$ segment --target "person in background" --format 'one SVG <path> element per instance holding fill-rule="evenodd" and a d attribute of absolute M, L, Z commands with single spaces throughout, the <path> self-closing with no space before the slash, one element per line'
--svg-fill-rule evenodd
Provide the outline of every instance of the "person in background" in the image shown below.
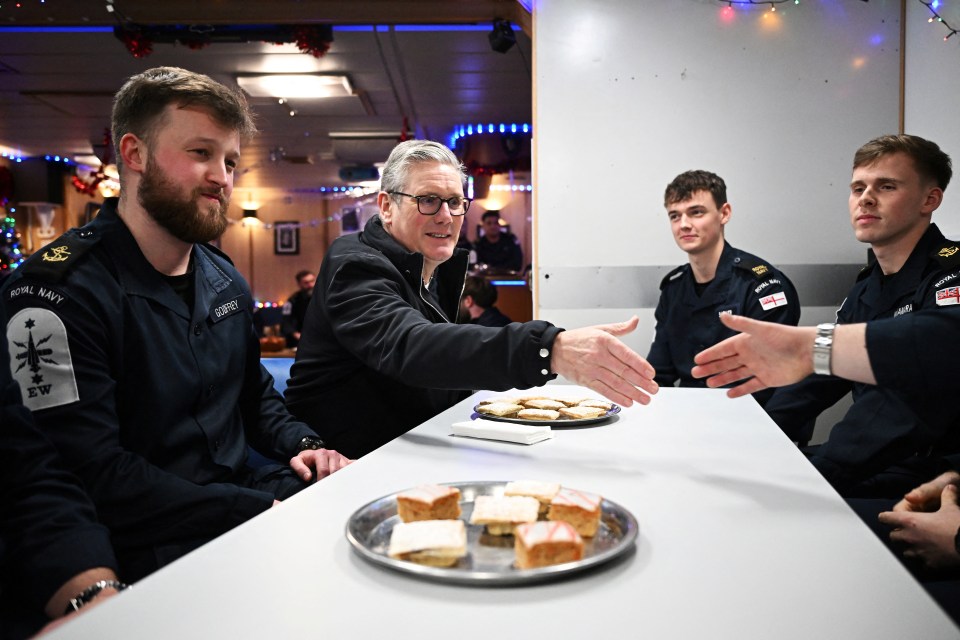
<path fill-rule="evenodd" d="M 288 348 L 292 348 L 298 345 L 308 304 L 312 295 L 316 280 L 315 274 L 308 270 L 302 270 L 296 274 L 295 278 L 299 288 L 288 299 L 282 307 L 282 313 L 281 330 Z"/>
<path fill-rule="evenodd" d="M 861 147 L 854 156 L 849 199 L 850 224 L 858 241 L 869 244 L 876 259 L 862 271 L 837 313 L 837 324 L 853 324 L 907 315 L 923 309 L 944 310 L 958 301 L 957 280 L 960 276 L 960 250 L 956 242 L 946 239 L 931 221 L 933 212 L 939 207 L 952 174 L 951 160 L 935 143 L 913 135 L 891 135 L 875 138 Z M 960 450 L 960 430 L 956 429 L 956 410 L 939 395 L 927 389 L 903 390 L 845 380 L 818 369 L 814 375 L 777 390 L 764 408 L 789 437 L 852 390 L 853 403 L 822 444 L 805 449 L 809 459 L 842 496 L 850 498 L 894 498 L 942 473 L 942 457 Z M 821 325 L 822 341 L 832 341 L 835 323 Z"/>
<path fill-rule="evenodd" d="M 60 620 L 67 613 L 101 601 L 117 593 L 127 586 L 117 581 L 117 564 L 106 528 L 97 523 L 93 506 L 76 478 L 63 470 L 54 447 L 35 427 L 31 413 L 22 405 L 19 385 L 12 379 L 6 340 L 0 340 L 0 571 L 0 637 L 21 638 L 33 634 L 49 619 Z M 6 323 L 0 306 L 0 324 Z"/>
<path fill-rule="evenodd" d="M 497 287 L 486 279 L 478 276 L 468 276 L 465 280 L 464 290 L 461 299 L 461 313 L 462 322 L 475 324 L 490 327 L 504 327 L 513 321 L 495 306 L 498 296 Z"/>
<path fill-rule="evenodd" d="M 477 263 L 495 270 L 520 272 L 523 268 L 523 259 L 522 250 L 516 237 L 512 233 L 502 231 L 500 224 L 500 211 L 485 211 L 482 216 L 481 221 L 483 234 L 474 245 Z"/>
<path fill-rule="evenodd" d="M 941 311 L 923 310 L 893 318 L 836 326 L 831 341 L 818 340 L 817 327 L 788 327 L 729 315 L 722 320 L 729 328 L 740 333 L 697 355 L 693 375 L 704 377 L 711 388 L 735 384 L 726 393 L 735 398 L 763 388 L 781 386 L 801 381 L 817 369 L 848 380 L 908 392 L 932 392 L 951 395 L 960 392 L 960 382 L 953 373 L 960 354 L 960 306 L 951 306 Z M 912 489 L 899 499 L 849 499 L 855 511 L 889 545 L 954 620 L 960 623 L 960 508 L 957 501 L 957 489 L 960 484 L 960 454 L 945 455 L 939 464 L 947 471 Z M 960 429 L 960 417 L 952 428 Z"/>
<path fill-rule="evenodd" d="M 292 413 L 314 427 L 329 444 L 351 457 L 361 457 L 467 397 L 472 389 L 502 390 L 540 386 L 560 375 L 629 407 L 634 401 L 646 405 L 657 390 L 652 366 L 616 338 L 637 328 L 636 316 L 628 322 L 566 330 L 540 320 L 497 328 L 455 323 L 467 268 L 467 252 L 455 248 L 461 225 L 470 204 L 463 191 L 466 171 L 449 148 L 432 141 L 410 140 L 395 146 L 384 166 L 378 198 L 379 214 L 368 221 L 361 233 L 336 239 L 323 259 L 313 303 L 309 307 L 285 399 Z"/>
<path fill-rule="evenodd" d="M 647 359 L 656 370 L 656 381 L 662 386 L 703 387 L 704 383 L 690 375 L 696 353 L 733 334 L 719 320 L 725 314 L 736 314 L 791 325 L 798 324 L 801 308 L 795 288 L 785 275 L 762 259 L 733 247 L 725 239 L 725 228 L 732 215 L 724 180 L 716 174 L 701 169 L 681 173 L 666 187 L 664 203 L 675 242 L 688 256 L 688 263 L 669 272 L 660 283 L 661 295 L 655 312 L 656 332 Z M 754 396 L 763 405 L 772 391 L 761 391 Z"/>
<path fill-rule="evenodd" d="M 223 233 L 242 139 L 256 131 L 244 96 L 203 75 L 172 67 L 157 67 L 129 78 L 114 99 L 112 124 L 122 190 L 119 200 L 107 199 L 98 217 L 82 228 L 71 230 L 30 257 L 0 289 L 7 316 L 6 335 L 12 350 L 11 370 L 39 427 L 56 446 L 67 468 L 80 478 L 110 534 L 123 577 L 134 581 L 258 514 L 349 462 L 335 451 L 327 450 L 315 431 L 290 416 L 259 358 L 259 345 L 251 318 L 252 298 L 249 287 L 227 257 L 207 243 Z M 248 447 L 283 464 L 248 468 Z"/>

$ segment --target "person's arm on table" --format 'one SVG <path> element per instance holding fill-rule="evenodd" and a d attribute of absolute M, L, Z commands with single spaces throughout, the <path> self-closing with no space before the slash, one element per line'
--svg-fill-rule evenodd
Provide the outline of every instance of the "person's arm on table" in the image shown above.
<path fill-rule="evenodd" d="M 252 379 L 246 383 L 242 396 L 246 399 L 259 399 L 256 403 L 250 402 L 250 406 L 244 408 L 245 413 L 256 414 L 244 423 L 255 427 L 245 430 L 252 447 L 261 453 L 277 460 L 288 460 L 288 464 L 304 482 L 318 481 L 353 462 L 334 450 L 320 448 L 297 451 L 299 444 L 307 437 L 319 440 L 318 435 L 305 424 L 294 419 L 287 409 L 280 394 L 275 390 L 273 378 L 259 360 L 257 343 L 252 343 L 251 352 L 255 356 L 250 363 Z"/>

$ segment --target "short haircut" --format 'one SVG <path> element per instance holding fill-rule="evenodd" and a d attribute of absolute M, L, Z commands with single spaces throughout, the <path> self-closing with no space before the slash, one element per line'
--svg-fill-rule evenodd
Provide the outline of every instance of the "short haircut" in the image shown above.
<path fill-rule="evenodd" d="M 712 196 L 718 209 L 727 203 L 726 185 L 723 179 L 714 173 L 703 170 L 689 170 L 675 177 L 666 188 L 664 198 L 664 205 L 666 206 L 689 199 L 695 193 L 701 191 L 708 191 Z"/>
<path fill-rule="evenodd" d="M 482 214 L 481 219 L 482 221 L 492 217 L 499 220 L 500 216 L 500 210 L 487 210 Z"/>
<path fill-rule="evenodd" d="M 886 135 L 875 138 L 858 149 L 854 156 L 853 169 L 873 164 L 884 156 L 896 153 L 904 153 L 913 160 L 915 168 L 923 181 L 934 181 L 940 189 L 945 191 L 952 176 L 952 164 L 950 158 L 936 143 L 914 135 L 901 134 L 899 135 Z"/>
<path fill-rule="evenodd" d="M 295 277 L 297 283 L 299 284 L 300 280 L 306 276 L 310 275 L 314 275 L 312 271 L 308 270 L 302 270 L 298 272 L 297 273 Z"/>
<path fill-rule="evenodd" d="M 385 164 L 381 177 L 381 190 L 388 193 L 405 191 L 410 169 L 413 165 L 428 162 L 437 162 L 451 167 L 460 175 L 461 183 L 466 182 L 466 171 L 459 159 L 444 145 L 433 141 L 425 140 L 409 140 L 400 143 L 392 150 Z"/>
<path fill-rule="evenodd" d="M 498 294 L 496 286 L 489 282 L 484 278 L 476 276 L 468 276 L 465 281 L 463 296 L 471 296 L 476 304 L 482 308 L 486 309 L 491 307 L 497 302 Z"/>
<path fill-rule="evenodd" d="M 181 108 L 195 106 L 208 109 L 216 121 L 222 125 L 234 129 L 245 139 L 253 136 L 257 130 L 247 101 L 240 89 L 231 89 L 205 75 L 174 67 L 156 67 L 130 77 L 115 95 L 111 121 L 114 149 L 118 167 L 122 164 L 119 143 L 124 134 L 131 133 L 148 141 L 161 123 L 167 105 L 174 104 Z"/>

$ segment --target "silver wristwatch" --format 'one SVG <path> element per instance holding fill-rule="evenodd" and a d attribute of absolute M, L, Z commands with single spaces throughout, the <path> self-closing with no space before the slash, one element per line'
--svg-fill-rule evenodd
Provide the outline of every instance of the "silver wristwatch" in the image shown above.
<path fill-rule="evenodd" d="M 128 585 L 115 580 L 100 580 L 85 589 L 79 594 L 70 600 L 65 611 L 65 615 L 77 610 L 83 607 L 91 601 L 105 589 L 112 588 L 119 592 L 127 588 Z"/>
<path fill-rule="evenodd" d="M 816 326 L 817 332 L 813 348 L 813 367 L 814 373 L 822 375 L 831 375 L 831 358 L 833 343 L 833 337 L 834 331 L 837 325 L 834 323 L 823 323 Z"/>

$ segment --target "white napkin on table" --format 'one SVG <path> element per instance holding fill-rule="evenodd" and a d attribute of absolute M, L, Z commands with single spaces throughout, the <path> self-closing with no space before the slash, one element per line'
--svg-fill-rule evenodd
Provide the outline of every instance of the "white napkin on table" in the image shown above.
<path fill-rule="evenodd" d="M 453 435 L 485 439 L 511 442 L 529 445 L 545 440 L 553 438 L 553 433 L 549 425 L 527 425 L 478 419 L 453 423 Z"/>

